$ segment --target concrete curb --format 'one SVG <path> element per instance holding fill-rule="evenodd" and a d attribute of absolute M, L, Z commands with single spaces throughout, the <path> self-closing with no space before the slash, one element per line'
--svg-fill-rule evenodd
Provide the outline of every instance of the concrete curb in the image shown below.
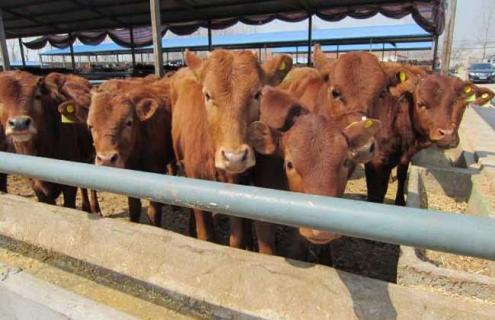
<path fill-rule="evenodd" d="M 404 285 L 422 285 L 444 290 L 468 297 L 474 297 L 486 300 L 492 300 L 495 295 L 495 279 L 492 277 L 438 267 L 428 262 L 421 260 L 418 256 L 416 248 L 405 246 L 400 247 L 401 252 L 398 264 L 398 283 Z M 407 206 L 411 207 L 420 208 L 423 201 L 421 196 L 426 190 L 420 175 L 426 169 L 414 166 L 411 166 L 409 172 Z M 461 169 L 459 170 L 465 173 L 465 170 Z M 473 191 L 475 187 L 473 183 Z M 470 203 L 473 202 L 470 198 Z"/>
<path fill-rule="evenodd" d="M 4 236 L 55 251 L 119 274 L 124 277 L 145 283 L 185 305 L 195 308 L 205 308 L 211 317 L 226 319 L 437 319 L 494 319 L 495 306 L 459 298 L 455 298 L 432 292 L 403 287 L 338 271 L 331 268 L 243 251 L 200 241 L 157 228 L 109 219 L 94 219 L 78 211 L 36 203 L 11 195 L 0 195 L 0 234 Z"/>
<path fill-rule="evenodd" d="M 0 315 L 3 320 L 12 319 L 44 319 L 48 320 L 69 319 L 90 319 L 94 320 L 115 319 L 130 320 L 135 318 L 104 305 L 102 305 L 56 286 L 52 285 L 26 273 L 19 269 L 13 268 L 0 264 Z"/>

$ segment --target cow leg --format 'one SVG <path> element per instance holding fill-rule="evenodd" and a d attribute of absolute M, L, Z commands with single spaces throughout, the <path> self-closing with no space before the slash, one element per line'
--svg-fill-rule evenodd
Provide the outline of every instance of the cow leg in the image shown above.
<path fill-rule="evenodd" d="M 100 215 L 101 215 L 101 211 L 98 200 L 97 193 L 95 190 L 90 190 L 90 201 L 91 213 L 96 213 Z"/>
<path fill-rule="evenodd" d="M 266 254 L 271 255 L 275 254 L 275 233 L 271 223 L 268 223 L 259 221 L 255 221 L 254 223 L 257 240 L 258 246 L 258 252 Z"/>
<path fill-rule="evenodd" d="M 230 247 L 239 248 L 243 248 L 244 228 L 244 223 L 243 218 L 235 217 L 231 216 L 233 217 L 230 217 L 230 230 L 229 245 Z"/>
<path fill-rule="evenodd" d="M 83 188 L 81 188 L 82 206 L 82 210 L 89 213 L 91 212 L 91 209 L 90 202 L 87 189 Z"/>
<path fill-rule="evenodd" d="M 372 202 L 383 203 L 388 187 L 389 177 L 392 169 L 384 166 L 378 166 L 368 163 L 365 166 L 366 179 L 367 189 L 367 197 L 368 201 Z"/>
<path fill-rule="evenodd" d="M 161 226 L 162 214 L 162 209 L 163 205 L 162 204 L 157 202 L 151 201 L 147 211 L 147 215 L 149 220 L 152 225 L 160 227 Z"/>
<path fill-rule="evenodd" d="M 128 201 L 129 211 L 130 221 L 138 223 L 139 221 L 141 210 L 141 200 L 137 198 L 134 198 L 128 197 Z"/>
<path fill-rule="evenodd" d="M 2 173 L 1 175 L 0 173 L 0 192 L 8 193 L 7 192 L 7 175 Z"/>
<path fill-rule="evenodd" d="M 398 178 L 397 192 L 395 202 L 396 205 L 405 206 L 406 202 L 405 201 L 405 184 L 407 177 L 409 162 L 405 164 L 400 163 L 397 168 L 397 180 Z"/>
<path fill-rule="evenodd" d="M 77 188 L 75 187 L 66 186 L 63 188 L 64 206 L 65 207 L 72 208 L 76 208 L 76 202 Z"/>
<path fill-rule="evenodd" d="M 198 209 L 193 209 L 194 213 L 194 217 L 195 221 L 197 238 L 201 240 L 215 242 L 215 233 L 212 214 Z"/>

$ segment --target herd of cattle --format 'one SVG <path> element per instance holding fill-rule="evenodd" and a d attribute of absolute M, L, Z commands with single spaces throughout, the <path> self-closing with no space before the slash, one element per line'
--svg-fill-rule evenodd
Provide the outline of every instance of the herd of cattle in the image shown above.
<path fill-rule="evenodd" d="M 243 184 L 337 197 L 343 194 L 348 179 L 358 163 L 364 163 L 369 201 L 382 202 L 386 193 L 391 170 L 397 166 L 398 188 L 395 204 L 404 205 L 404 188 L 409 162 L 416 152 L 434 144 L 442 148 L 455 147 L 459 140 L 457 131 L 465 109 L 471 103 L 482 105 L 494 97 L 494 93 L 457 78 L 441 76 L 421 68 L 394 63 L 381 63 L 374 55 L 367 53 L 349 53 L 330 60 L 316 45 L 314 55 L 314 67 L 292 68 L 292 59 L 286 55 L 275 56 L 261 65 L 251 51 L 214 50 L 204 59 L 187 50 L 185 54 L 186 67 L 160 79 L 152 76 L 144 78 L 113 79 L 93 88 L 87 80 L 75 75 L 52 73 L 45 77 L 38 77 L 26 72 L 12 71 L 0 73 L 1 150 L 52 158 L 166 174 L 177 174 L 178 166 L 186 177 Z M 254 223 L 258 251 L 268 254 L 277 254 L 273 226 L 267 223 L 231 217 L 229 245 L 239 248 L 249 247 L 251 223 Z M 32 186 L 39 201 L 54 204 L 57 197 L 63 193 L 65 207 L 75 207 L 77 188 L 32 179 Z M 204 240 L 215 241 L 215 226 L 212 214 L 194 208 L 190 233 Z M 327 232 L 299 228 L 299 240 L 324 245 L 337 236 Z M 81 190 L 84 211 L 100 213 L 96 191 Z M 161 225 L 162 203 L 151 202 L 148 212 L 150 223 Z M 129 198 L 130 221 L 138 222 L 141 211 L 140 199 Z M 6 175 L 0 177 L 0 190 L 7 191 Z"/>

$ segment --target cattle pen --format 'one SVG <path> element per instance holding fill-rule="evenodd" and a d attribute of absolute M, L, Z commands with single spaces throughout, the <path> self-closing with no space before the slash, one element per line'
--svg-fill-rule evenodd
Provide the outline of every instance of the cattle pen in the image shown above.
<path fill-rule="evenodd" d="M 491 194 L 495 179 L 485 158 L 488 151 L 478 151 L 469 143 L 473 134 L 463 121 L 450 131 L 439 125 L 430 130 L 443 136 L 408 160 L 405 174 L 402 162 L 384 177 L 368 177 L 366 157 L 381 152 L 377 132 L 384 119 L 361 108 L 363 99 L 342 114 L 359 119 L 344 125 L 329 121 L 342 143 L 318 145 L 314 138 L 301 144 L 314 144 L 319 154 L 331 148 L 338 178 L 325 185 L 337 189 L 340 181 L 346 182 L 336 194 L 298 189 L 290 185 L 277 186 L 275 168 L 285 174 L 297 166 L 288 142 L 296 120 L 321 118 L 301 104 L 290 105 L 282 127 L 262 127 L 262 101 L 272 92 L 298 77 L 287 76 L 290 69 L 317 72 L 316 79 L 327 97 L 341 101 L 352 100 L 332 83 L 324 68 L 352 52 L 377 59 L 361 64 L 350 61 L 366 85 L 385 75 L 383 86 L 370 89 L 378 99 L 395 99 L 394 89 L 404 86 L 419 87 L 420 79 L 436 76 L 449 82 L 442 64 L 442 75 L 437 75 L 439 38 L 446 31 L 442 61 L 451 59 L 448 39 L 454 29 L 448 0 L 260 0 L 170 1 L 158 0 L 0 0 L 0 75 L 24 73 L 28 80 L 34 113 L 18 115 L 3 99 L 9 89 L 0 82 L 0 319 L 420 319 L 495 319 L 495 196 Z M 220 51 L 227 55 L 209 69 L 210 74 L 222 75 L 227 61 L 241 50 L 251 56 L 254 68 L 240 68 L 249 78 L 243 92 L 249 102 L 249 121 L 234 119 L 230 108 L 220 109 L 218 93 L 205 84 L 203 62 Z M 244 134 L 223 127 L 233 122 L 247 130 L 239 150 L 216 142 L 213 159 L 197 156 L 200 170 L 212 164 L 214 175 L 192 178 L 182 150 L 209 148 L 211 130 L 192 137 L 185 134 L 211 124 L 197 120 L 189 108 L 177 122 L 176 95 L 184 95 L 183 105 L 195 107 L 194 97 L 209 110 L 204 114 L 230 114 L 214 124 L 232 141 Z M 455 98 L 471 123 L 476 121 L 477 104 L 495 93 L 465 81 L 448 87 L 464 92 Z M 367 19 L 379 14 L 390 19 L 410 18 L 412 24 L 341 28 L 320 28 L 320 21 L 333 22 L 346 18 Z M 302 23 L 302 30 L 233 35 L 220 31 L 240 23 L 256 27 L 275 21 Z M 14 39 L 19 46 L 24 71 L 10 71 L 8 42 Z M 254 146 L 259 141 L 249 136 L 264 128 L 273 136 L 272 155 Z M 41 69 L 28 69 L 24 49 L 39 50 L 49 45 L 56 48 L 39 54 Z M 110 150 L 123 135 L 131 157 L 146 159 L 128 166 L 121 151 Z M 428 54 L 399 71 L 398 51 Z M 381 202 L 369 196 L 373 178 L 389 187 Z M 164 120 L 158 125 L 166 135 L 144 130 L 159 108 Z M 181 55 L 192 87 L 180 83 L 179 61 L 168 57 Z M 117 63 L 93 70 L 92 62 L 101 56 L 115 56 Z M 63 70 L 47 75 L 46 62 L 62 56 Z M 35 112 L 53 102 L 53 112 L 36 125 Z M 108 111 L 128 104 L 130 112 L 117 120 Z M 34 142 L 32 136 L 54 128 L 55 135 Z M 145 54 L 152 57 L 153 66 L 139 65 Z M 211 222 L 213 235 L 200 231 L 205 222 Z M 285 155 L 263 172 L 263 163 Z M 191 145 L 176 147 L 175 134 Z M 167 163 L 155 153 L 158 149 L 167 153 Z M 263 184 L 260 178 L 270 177 L 276 186 Z M 24 136 L 26 128 L 35 132 L 29 139 Z M 326 167 L 310 173 L 324 176 Z M 97 95 L 101 114 L 95 116 Z M 150 206 L 142 205 L 139 199 L 150 200 Z M 313 153 L 303 152 L 306 163 Z M 417 107 L 425 113 L 427 108 L 420 102 Z M 155 159 L 163 168 L 153 168 Z M 169 32 L 181 37 L 164 37 Z M 367 74 L 369 65 L 378 67 Z M 407 107 L 416 107 L 412 98 Z M 448 97 L 447 90 L 437 96 Z"/>

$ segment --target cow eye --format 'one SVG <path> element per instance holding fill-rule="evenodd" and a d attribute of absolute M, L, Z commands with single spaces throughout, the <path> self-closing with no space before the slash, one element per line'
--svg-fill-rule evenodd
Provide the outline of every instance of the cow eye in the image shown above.
<path fill-rule="evenodd" d="M 129 127 L 131 127 L 133 123 L 133 121 L 131 120 L 127 120 L 126 122 L 126 126 Z"/>
<path fill-rule="evenodd" d="M 341 96 L 341 94 L 337 89 L 333 88 L 331 90 L 332 97 L 335 99 L 339 99 Z"/>
<path fill-rule="evenodd" d="M 261 95 L 261 91 L 259 91 L 255 94 L 254 98 L 255 100 L 260 101 Z"/>
<path fill-rule="evenodd" d="M 36 94 L 35 97 L 36 100 L 40 100 L 41 99 L 41 95 L 40 94 Z"/>
<path fill-rule="evenodd" d="M 88 125 L 89 130 L 92 130 L 93 128 L 93 126 L 92 125 Z"/>
<path fill-rule="evenodd" d="M 286 164 L 287 170 L 292 170 L 294 167 L 292 162 L 291 161 L 287 161 Z"/>
<path fill-rule="evenodd" d="M 426 104 L 422 103 L 420 105 L 419 103 L 419 108 L 422 110 L 427 110 L 428 108 L 428 106 Z"/>
<path fill-rule="evenodd" d="M 205 91 L 204 96 L 206 101 L 209 101 L 211 98 L 211 96 L 206 92 Z"/>

